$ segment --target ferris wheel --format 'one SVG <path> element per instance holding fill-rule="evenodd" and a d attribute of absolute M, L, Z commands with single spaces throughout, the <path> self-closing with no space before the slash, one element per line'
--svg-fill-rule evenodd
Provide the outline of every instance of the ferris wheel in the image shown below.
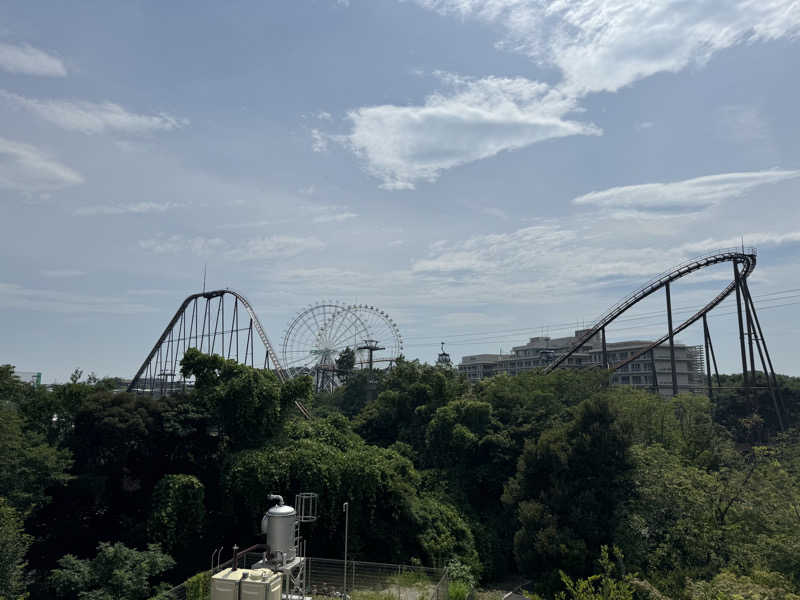
<path fill-rule="evenodd" d="M 341 382 L 336 363 L 342 352 L 349 348 L 355 353 L 355 369 L 367 368 L 372 364 L 373 368 L 390 367 L 402 353 L 402 337 L 397 326 L 387 313 L 373 306 L 365 305 L 351 305 L 328 301 L 312 305 L 299 312 L 287 327 L 282 344 L 283 367 L 290 377 L 306 374 L 314 376 L 317 389 L 333 389 Z"/>

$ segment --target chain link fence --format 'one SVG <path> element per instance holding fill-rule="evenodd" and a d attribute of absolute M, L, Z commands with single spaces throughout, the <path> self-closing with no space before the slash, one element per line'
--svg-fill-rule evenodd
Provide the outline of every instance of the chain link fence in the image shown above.
<path fill-rule="evenodd" d="M 448 583 L 446 570 L 407 565 L 403 565 L 357 561 L 347 561 L 345 574 L 345 562 L 341 560 L 317 558 L 310 558 L 308 563 L 309 575 L 309 594 L 316 599 L 332 598 L 350 600 L 448 600 Z"/>
<path fill-rule="evenodd" d="M 307 585 L 306 596 L 318 600 L 449 600 L 449 579 L 446 569 L 437 569 L 418 566 L 352 561 L 346 563 L 342 560 L 319 558 L 306 558 Z M 156 596 L 153 600 L 187 600 L 186 584 L 184 583 Z M 247 549 L 238 556 L 237 567 L 246 569 L 262 559 L 263 554 Z M 232 559 L 213 566 L 211 574 L 232 566 Z"/>

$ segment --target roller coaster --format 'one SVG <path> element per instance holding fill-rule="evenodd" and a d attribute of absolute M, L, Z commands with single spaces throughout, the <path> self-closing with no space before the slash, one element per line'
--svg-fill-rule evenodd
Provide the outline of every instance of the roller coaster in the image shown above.
<path fill-rule="evenodd" d="M 688 260 L 670 270 L 660 274 L 610 308 L 589 328 L 583 332 L 573 345 L 545 368 L 545 372 L 550 372 L 562 366 L 571 357 L 599 335 L 602 352 L 602 366 L 611 371 L 616 371 L 648 353 L 652 359 L 653 350 L 668 341 L 670 351 L 672 394 L 678 395 L 678 386 L 674 342 L 674 337 L 701 319 L 703 324 L 707 389 L 709 398 L 713 397 L 711 366 L 713 362 L 718 388 L 720 380 L 707 318 L 707 314 L 732 294 L 736 294 L 738 328 L 744 388 L 746 393 L 756 383 L 755 347 L 758 353 L 781 429 L 783 429 L 782 412 L 779 408 L 780 399 L 777 390 L 777 382 L 771 359 L 747 281 L 756 267 L 757 251 L 755 247 L 724 249 Z M 606 340 L 606 328 L 619 317 L 638 303 L 661 289 L 665 290 L 667 326 L 666 334 L 620 362 L 609 364 Z M 720 292 L 699 310 L 677 326 L 673 326 L 670 286 L 674 282 L 694 272 L 722 263 L 731 263 L 733 268 L 733 279 Z"/>
<path fill-rule="evenodd" d="M 180 360 L 188 348 L 196 348 L 202 352 L 219 355 L 253 367 L 257 364 L 268 370 L 271 361 L 273 371 L 282 383 L 289 378 L 282 366 L 271 342 L 251 305 L 243 295 L 230 289 L 225 289 L 192 294 L 183 301 L 133 378 L 127 388 L 128 392 L 164 395 L 184 390 L 190 382 L 179 373 Z M 295 405 L 306 418 L 310 416 L 307 409 L 297 400 Z M 228 308 L 228 318 L 226 327 L 226 297 Z M 260 346 L 255 343 L 256 334 L 260 340 Z M 256 351 L 259 350 L 259 359 L 256 363 Z M 241 314 L 245 322 L 239 321 Z"/>
<path fill-rule="evenodd" d="M 741 247 L 724 249 L 688 260 L 657 276 L 607 310 L 591 327 L 585 330 L 572 346 L 546 366 L 544 372 L 550 372 L 564 366 L 572 355 L 591 344 L 599 344 L 602 351 L 602 366 L 612 372 L 621 369 L 649 352 L 654 370 L 653 349 L 669 342 L 673 396 L 678 394 L 678 387 L 674 337 L 702 319 L 704 341 L 707 390 L 710 399 L 714 392 L 711 370 L 712 363 L 719 389 L 720 378 L 707 318 L 707 314 L 735 293 L 744 389 L 746 394 L 756 385 L 756 364 L 755 355 L 757 351 L 781 428 L 783 424 L 775 372 L 748 284 L 748 279 L 756 267 L 757 249 Z M 127 389 L 132 392 L 162 395 L 185 389 L 189 382 L 179 373 L 180 359 L 189 347 L 247 364 L 272 370 L 281 382 L 309 370 L 282 363 L 251 305 L 241 293 L 228 289 L 191 294 L 181 304 L 137 372 Z M 665 293 L 667 330 L 664 335 L 624 360 L 611 365 L 606 340 L 606 329 L 618 318 L 640 302 L 663 289 Z M 701 308 L 677 326 L 673 325 L 671 295 L 671 284 L 690 274 L 723 263 L 731 263 L 733 271 L 732 281 Z M 296 407 L 308 418 L 308 411 L 298 402 Z M 319 336 L 328 332 L 324 326 L 314 335 Z M 385 321 L 395 325 L 383 312 L 379 311 Z M 302 351 L 303 356 L 314 353 L 306 349 Z M 284 339 L 284 361 L 288 356 Z"/>

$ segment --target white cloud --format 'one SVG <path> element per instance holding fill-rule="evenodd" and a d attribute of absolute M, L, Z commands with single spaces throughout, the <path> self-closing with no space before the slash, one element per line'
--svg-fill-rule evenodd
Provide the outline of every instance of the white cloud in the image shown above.
<path fill-rule="evenodd" d="M 187 125 L 189 120 L 176 118 L 164 113 L 149 115 L 131 113 L 121 106 L 111 102 L 96 103 L 85 101 L 41 100 L 29 98 L 9 92 L 0 90 L 0 95 L 8 101 L 66 130 L 77 131 L 87 134 L 97 134 L 107 132 L 116 132 L 128 134 L 141 134 L 173 130 Z"/>
<path fill-rule="evenodd" d="M 17 142 L 0 137 L 0 188 L 29 192 L 46 192 L 58 190 L 69 186 L 83 183 L 84 179 L 81 175 L 72 169 L 55 161 L 42 151 L 33 146 Z"/>
<path fill-rule="evenodd" d="M 75 269 L 66 268 L 62 269 L 56 269 L 42 270 L 41 273 L 44 277 L 55 278 L 67 278 L 78 277 L 86 275 L 86 272 L 81 270 Z"/>
<path fill-rule="evenodd" d="M 687 2 L 683 0 L 655 0 L 644 2 L 625 0 L 426 0 L 415 0 L 419 5 L 438 12 L 500 24 L 507 32 L 500 46 L 529 56 L 539 63 L 558 67 L 563 75 L 563 87 L 573 95 L 596 91 L 615 91 L 638 80 L 660 72 L 677 72 L 692 64 L 702 65 L 716 52 L 738 44 L 796 36 L 800 31 L 800 5 L 794 0 L 734 0 L 711 2 Z"/>
<path fill-rule="evenodd" d="M 382 179 L 385 189 L 413 189 L 417 181 L 434 181 L 443 170 L 492 156 L 504 151 L 518 149 L 543 140 L 573 135 L 596 135 L 601 131 L 591 124 L 565 120 L 564 116 L 577 109 L 575 101 L 552 89 L 546 84 L 522 78 L 506 78 L 492 77 L 474 79 L 439 73 L 448 91 L 428 96 L 423 105 L 413 106 L 386 105 L 360 108 L 348 113 L 353 126 L 351 133 L 340 139 L 365 160 L 368 172 Z"/>
<path fill-rule="evenodd" d="M 328 147 L 328 136 L 317 129 L 311 129 L 312 143 L 312 150 L 315 152 L 323 152 L 327 151 Z"/>
<path fill-rule="evenodd" d="M 248 260 L 258 260 L 290 257 L 298 255 L 307 251 L 323 248 L 326 244 L 314 237 L 302 237 L 286 235 L 274 235 L 249 240 L 227 254 L 231 259 L 243 261 Z"/>
<path fill-rule="evenodd" d="M 363 107 L 350 111 L 351 132 L 344 136 L 326 136 L 318 130 L 312 130 L 314 151 L 325 151 L 328 140 L 342 141 L 365 161 L 368 172 L 383 181 L 382 188 L 393 190 L 412 189 L 418 181 L 434 181 L 445 170 L 556 137 L 602 133 L 595 125 L 565 120 L 567 115 L 580 109 L 579 101 L 591 92 L 615 91 L 657 73 L 679 71 L 691 65 L 703 66 L 715 52 L 740 44 L 800 35 L 800 4 L 795 0 L 741 0 L 701 2 L 669 0 L 411 0 L 426 9 L 501 26 L 506 34 L 499 46 L 525 54 L 543 66 L 561 71 L 561 81 L 549 84 L 518 78 L 467 79 L 451 75 L 443 76 L 452 89 L 429 96 L 422 105 L 403 106 L 391 105 Z M 644 130 L 653 124 L 644 121 L 637 127 Z"/>
<path fill-rule="evenodd" d="M 225 249 L 228 245 L 222 238 L 208 238 L 200 236 L 188 237 L 176 234 L 171 236 L 145 239 L 138 242 L 139 247 L 145 250 L 161 255 L 167 255 L 178 254 L 186 252 L 201 256 L 207 256 Z"/>
<path fill-rule="evenodd" d="M 724 239 L 707 238 L 696 242 L 690 242 L 682 245 L 681 249 L 686 252 L 691 253 L 701 253 L 711 251 L 722 248 L 729 248 L 738 247 L 743 243 L 746 248 L 752 246 L 777 246 L 785 244 L 796 243 L 800 242 L 800 231 L 793 231 L 784 233 L 770 232 L 751 232 L 742 234 L 740 237 L 735 237 Z"/>
<path fill-rule="evenodd" d="M 79 207 L 72 213 L 78 216 L 110 215 L 131 214 L 162 213 L 168 210 L 186 207 L 189 203 L 181 202 L 167 202 L 163 203 L 149 202 L 140 202 L 127 205 L 99 205 Z"/>
<path fill-rule="evenodd" d="M 23 74 L 40 76 L 63 77 L 68 74 L 62 60 L 28 44 L 16 45 L 0 42 L 0 69 L 16 74 Z"/>
<path fill-rule="evenodd" d="M 605 209 L 632 209 L 639 212 L 656 211 L 672 211 L 701 210 L 717 205 L 723 200 L 739 197 L 758 186 L 800 177 L 800 170 L 769 170 L 765 171 L 720 174 L 667 183 L 654 183 L 617 187 L 588 193 L 574 199 L 573 203 L 581 205 L 590 205 Z"/>

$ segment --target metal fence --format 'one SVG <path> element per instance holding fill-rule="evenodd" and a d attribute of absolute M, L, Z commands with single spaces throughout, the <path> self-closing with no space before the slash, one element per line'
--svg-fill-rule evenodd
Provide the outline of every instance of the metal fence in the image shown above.
<path fill-rule="evenodd" d="M 346 600 L 448 600 L 448 583 L 446 570 L 417 566 L 367 562 L 361 561 L 347 561 L 345 574 L 345 564 L 343 560 L 316 558 L 308 558 L 309 595 L 316 598 L 342 598 L 344 592 Z"/>
<path fill-rule="evenodd" d="M 347 561 L 347 572 L 343 560 L 319 558 L 307 558 L 306 568 L 308 585 L 307 596 L 320 600 L 449 600 L 449 579 L 446 569 L 437 569 L 418 566 L 354 561 Z M 187 600 L 185 584 L 181 584 L 157 596 L 157 600 Z M 239 556 L 237 567 L 249 568 L 263 557 L 261 552 L 249 552 L 245 550 Z M 230 567 L 232 559 L 213 566 L 212 573 Z"/>

